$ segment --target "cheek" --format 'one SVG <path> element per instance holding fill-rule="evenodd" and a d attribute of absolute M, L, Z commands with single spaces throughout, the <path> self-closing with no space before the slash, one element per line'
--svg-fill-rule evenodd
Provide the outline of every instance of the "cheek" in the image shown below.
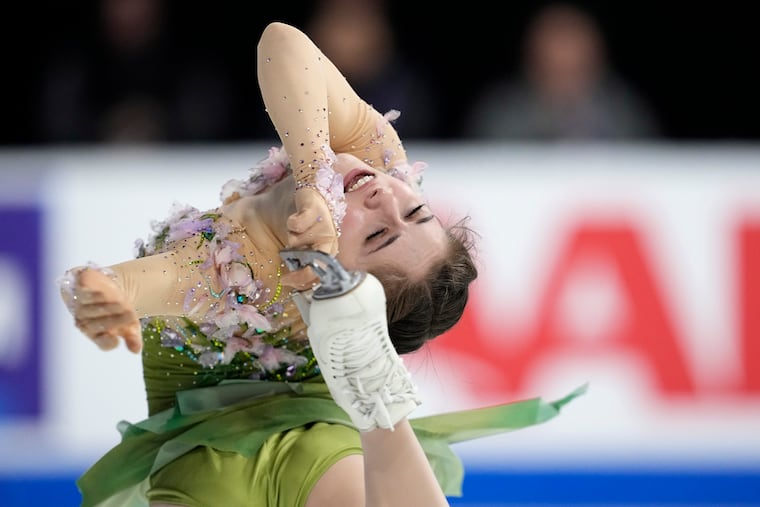
<path fill-rule="evenodd" d="M 360 214 L 357 212 L 357 208 L 353 206 L 350 198 L 346 198 L 346 211 L 341 224 L 341 228 L 344 233 L 350 230 L 357 231 L 362 222 Z"/>
<path fill-rule="evenodd" d="M 365 225 L 366 218 L 361 205 L 352 206 L 350 196 L 347 200 L 347 209 L 341 225 L 342 232 L 338 240 L 338 246 L 339 252 L 337 257 L 346 269 L 364 269 L 364 263 L 361 253 L 367 233 Z"/>
<path fill-rule="evenodd" d="M 359 269 L 359 254 L 362 243 L 362 238 L 355 226 L 352 227 L 352 222 L 350 219 L 350 213 L 347 213 L 342 223 L 342 232 L 338 240 L 338 253 L 337 258 L 346 269 Z"/>
<path fill-rule="evenodd" d="M 359 270 L 364 268 L 363 264 L 360 260 L 358 253 L 339 241 L 339 250 L 336 258 L 346 270 Z"/>
<path fill-rule="evenodd" d="M 353 194 L 346 194 L 346 211 L 341 224 L 342 235 L 347 234 L 352 237 L 356 237 L 369 234 L 366 227 L 369 219 L 361 197 Z"/>

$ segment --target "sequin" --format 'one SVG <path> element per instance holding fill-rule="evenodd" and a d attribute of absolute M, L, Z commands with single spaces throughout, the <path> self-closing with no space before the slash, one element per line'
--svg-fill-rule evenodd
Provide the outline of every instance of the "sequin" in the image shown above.
<path fill-rule="evenodd" d="M 161 331 L 161 346 L 169 348 L 184 347 L 184 338 L 175 330 L 171 328 L 166 328 Z"/>
<path fill-rule="evenodd" d="M 190 269 L 196 270 L 206 283 L 198 282 L 185 293 L 185 311 L 194 317 L 155 317 L 145 320 L 151 324 L 143 326 L 144 338 L 153 335 L 162 348 L 168 348 L 173 354 L 163 355 L 160 350 L 156 354 L 160 361 L 184 358 L 194 361 L 203 373 L 204 382 L 214 383 L 226 378 L 246 378 L 250 376 L 265 379 L 304 379 L 314 375 L 310 360 L 313 356 L 306 340 L 295 342 L 289 339 L 292 330 L 285 319 L 285 301 L 280 280 L 284 265 L 278 262 L 275 276 L 267 274 L 276 286 L 270 287 L 254 276 L 253 265 L 264 271 L 275 263 L 272 258 L 253 263 L 257 257 L 253 250 L 247 249 L 250 260 L 242 255 L 240 241 L 232 241 L 230 234 L 239 230 L 233 227 L 217 213 L 201 213 L 194 209 L 186 207 L 171 220 L 161 223 L 152 242 L 145 243 L 145 250 L 170 248 L 175 242 L 169 240 L 166 231 L 194 231 L 200 241 Z M 185 239 L 184 234 L 173 235 Z"/>

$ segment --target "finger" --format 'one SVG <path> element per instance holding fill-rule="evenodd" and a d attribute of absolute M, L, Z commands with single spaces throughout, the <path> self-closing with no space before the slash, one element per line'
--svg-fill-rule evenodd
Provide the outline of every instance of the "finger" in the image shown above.
<path fill-rule="evenodd" d="M 295 233 L 291 231 L 288 232 L 288 244 L 290 248 L 306 247 L 309 246 L 313 248 L 314 245 L 334 244 L 337 245 L 337 235 L 334 228 L 318 227 L 314 227 L 303 233 Z"/>
<path fill-rule="evenodd" d="M 311 209 L 307 209 L 291 215 L 287 218 L 287 229 L 294 234 L 301 234 L 307 231 L 316 223 L 318 223 L 316 219 L 316 211 Z"/>
<path fill-rule="evenodd" d="M 77 320 L 75 323 L 76 327 L 83 333 L 93 339 L 98 336 L 104 334 L 109 334 L 113 331 L 115 331 L 115 327 L 110 320 L 107 323 L 105 319 L 90 319 L 88 320 Z"/>
<path fill-rule="evenodd" d="M 297 249 L 317 250 L 332 256 L 338 255 L 338 247 L 337 242 L 321 241 L 315 241 L 307 237 L 303 238 L 297 238 L 289 241 L 288 243 L 290 248 Z"/>
<path fill-rule="evenodd" d="M 124 312 L 120 314 L 114 314 L 98 318 L 88 319 L 77 319 L 76 324 L 81 331 L 89 336 L 93 337 L 101 334 L 108 333 L 113 335 L 118 334 L 118 330 L 122 327 L 132 325 L 136 319 L 131 312 Z"/>
<path fill-rule="evenodd" d="M 81 305 L 104 303 L 111 302 L 102 291 L 81 287 L 74 290 L 74 298 L 77 303 Z"/>
<path fill-rule="evenodd" d="M 295 249 L 299 249 L 308 247 L 311 243 L 308 234 L 288 234 L 288 247 Z"/>
<path fill-rule="evenodd" d="M 106 317 L 110 315 L 119 315 L 125 312 L 125 306 L 121 303 L 109 302 L 107 303 L 89 303 L 80 305 L 76 313 L 78 318 L 82 320 L 96 319 Z"/>
<path fill-rule="evenodd" d="M 109 334 L 106 333 L 95 336 L 92 340 L 100 349 L 105 351 L 112 350 L 118 346 L 119 342 L 118 338 Z"/>
<path fill-rule="evenodd" d="M 310 267 L 308 267 L 303 269 L 285 274 L 281 277 L 281 283 L 286 286 L 299 290 L 305 290 L 311 288 L 319 282 L 319 279 Z"/>
<path fill-rule="evenodd" d="M 141 325 L 138 322 L 130 326 L 129 326 L 121 333 L 127 347 L 131 352 L 135 353 L 139 353 L 142 347 Z"/>
<path fill-rule="evenodd" d="M 338 251 L 338 243 L 334 239 L 330 239 L 332 240 L 317 242 L 312 244 L 312 249 L 321 251 L 333 256 L 337 255 Z"/>

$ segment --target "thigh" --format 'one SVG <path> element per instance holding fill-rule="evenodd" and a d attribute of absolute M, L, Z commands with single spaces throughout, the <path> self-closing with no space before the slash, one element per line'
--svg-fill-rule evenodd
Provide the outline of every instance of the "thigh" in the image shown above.
<path fill-rule="evenodd" d="M 158 504 L 179 505 L 185 507 L 204 507 L 222 505 L 226 507 L 248 507 L 252 505 L 294 507 L 303 506 L 314 485 L 336 463 L 347 456 L 361 454 L 361 444 L 357 430 L 343 425 L 318 422 L 271 435 L 253 456 L 248 457 L 236 452 L 222 451 L 208 447 L 198 447 L 170 463 L 151 476 L 151 486 L 147 493 L 151 505 Z"/>
<path fill-rule="evenodd" d="M 251 488 L 247 487 L 253 476 L 251 460 L 237 453 L 221 451 L 208 447 L 198 447 L 168 464 L 151 476 L 147 497 L 151 506 L 207 507 L 217 505 L 223 505 L 227 507 L 247 507 L 251 505 L 266 505 L 266 503 L 252 503 L 250 496 Z"/>

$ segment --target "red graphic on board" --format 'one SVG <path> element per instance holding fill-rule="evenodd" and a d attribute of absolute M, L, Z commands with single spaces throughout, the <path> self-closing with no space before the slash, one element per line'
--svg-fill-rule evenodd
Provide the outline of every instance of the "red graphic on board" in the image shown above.
<path fill-rule="evenodd" d="M 494 327 L 495 318 L 485 315 L 476 286 L 462 320 L 449 332 L 430 343 L 431 353 L 466 359 L 458 364 L 488 372 L 486 377 L 473 370 L 466 378 L 477 379 L 469 387 L 473 393 L 482 396 L 521 393 L 532 369 L 543 359 L 553 356 L 596 358 L 602 361 L 610 354 L 623 354 L 633 356 L 651 378 L 643 379 L 663 396 L 693 397 L 698 394 L 693 373 L 684 350 L 685 344 L 663 287 L 663 275 L 655 270 L 655 265 L 643 239 L 643 235 L 633 224 L 599 225 L 589 222 L 581 222 L 569 230 L 567 240 L 548 270 L 547 282 L 540 289 L 535 323 L 528 330 L 518 330 L 510 325 L 510 308 L 499 309 L 498 322 L 505 324 Z M 743 381 L 735 386 L 736 394 L 760 394 L 760 222 L 747 220 L 739 225 L 736 237 L 737 312 Z M 604 266 L 604 272 L 614 275 L 616 294 L 623 309 L 614 325 L 609 327 L 601 340 L 586 341 L 573 339 L 573 332 L 562 318 L 562 297 L 572 280 L 584 274 L 590 266 Z M 594 319 L 593 311 L 583 318 Z"/>

